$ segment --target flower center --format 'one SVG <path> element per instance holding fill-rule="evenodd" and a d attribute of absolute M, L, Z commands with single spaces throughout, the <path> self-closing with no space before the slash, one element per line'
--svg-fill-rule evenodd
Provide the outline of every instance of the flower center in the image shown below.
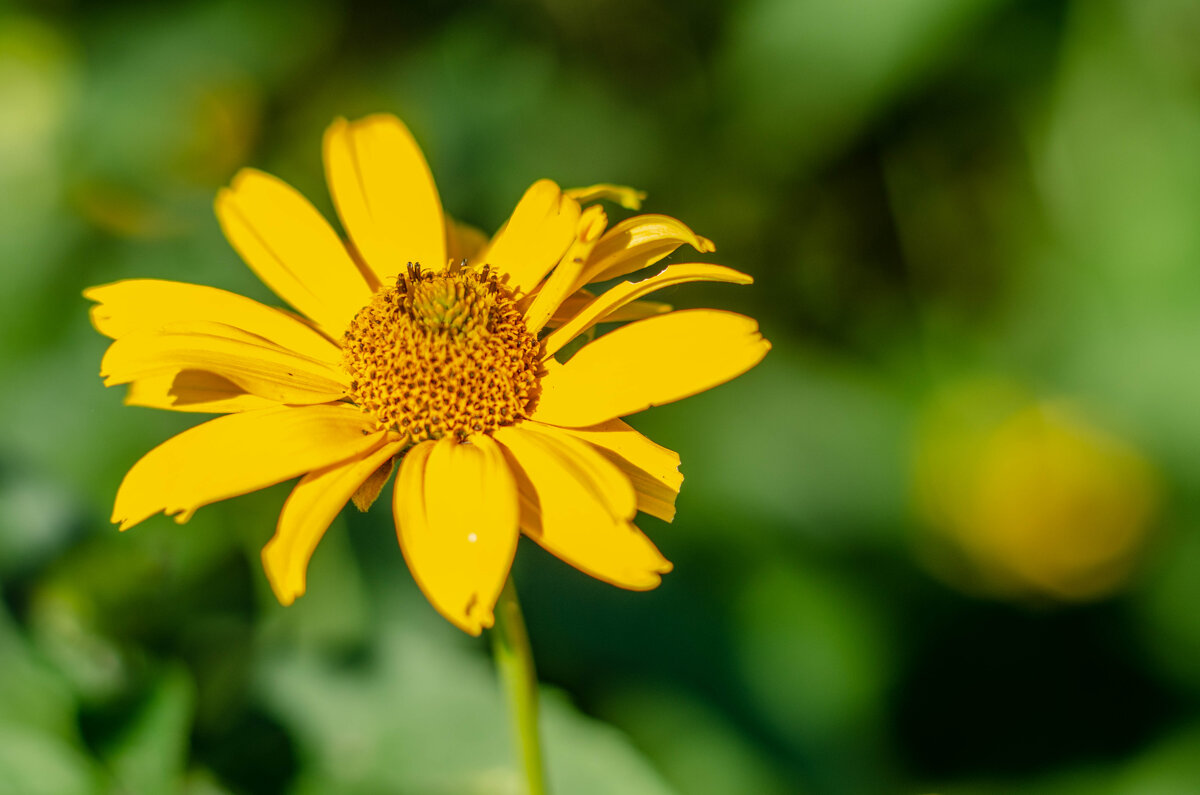
<path fill-rule="evenodd" d="M 412 444 L 453 434 L 462 439 L 473 433 L 488 432 L 526 417 L 537 392 L 539 367 L 537 338 L 529 332 L 510 292 L 486 266 L 479 270 L 453 266 L 443 273 L 425 273 L 412 264 L 393 287 L 383 287 L 352 321 L 343 341 L 343 362 L 351 377 L 350 399 L 364 410 L 375 415 L 383 427 L 393 427 L 409 436 Z"/>

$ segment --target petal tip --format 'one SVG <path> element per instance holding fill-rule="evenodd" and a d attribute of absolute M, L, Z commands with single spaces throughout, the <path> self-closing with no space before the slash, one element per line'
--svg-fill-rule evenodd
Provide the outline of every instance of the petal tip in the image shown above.
<path fill-rule="evenodd" d="M 333 119 L 326 128 L 322 137 L 322 143 L 325 163 L 327 170 L 329 165 L 330 153 L 331 148 L 335 146 L 339 138 L 344 135 L 350 123 L 343 117 L 339 116 Z"/>
<path fill-rule="evenodd" d="M 235 173 L 228 186 L 220 189 L 215 200 L 215 205 L 219 208 L 223 205 L 234 203 L 238 201 L 239 195 L 254 189 L 256 184 L 280 182 L 277 178 L 259 169 L 251 167 L 243 167 Z"/>
<path fill-rule="evenodd" d="M 219 189 L 213 203 L 214 212 L 217 216 L 219 221 L 224 225 L 227 221 L 227 217 L 236 211 L 235 207 L 237 199 L 235 193 L 236 188 L 231 184 L 231 186 L 223 187 Z"/>
<path fill-rule="evenodd" d="M 475 610 L 468 610 L 464 615 L 452 615 L 447 611 L 442 613 L 444 617 L 462 631 L 474 637 L 479 637 L 484 629 L 490 629 L 494 624 L 494 617 L 490 610 L 485 615 Z"/>
<path fill-rule="evenodd" d="M 305 587 L 303 583 L 294 583 L 289 587 L 285 587 L 285 583 L 275 583 L 268 575 L 268 581 L 277 600 L 282 607 L 290 607 L 299 597 L 304 595 L 305 591 Z"/>
<path fill-rule="evenodd" d="M 252 167 L 243 167 L 236 172 L 230 184 L 230 189 L 235 192 L 247 182 L 264 178 L 273 179 L 266 173 L 259 169 Z"/>
<path fill-rule="evenodd" d="M 631 191 L 621 193 L 617 201 L 620 207 L 633 211 L 639 211 L 648 195 L 646 191 L 640 190 L 629 190 Z"/>
<path fill-rule="evenodd" d="M 640 572 L 638 575 L 629 577 L 625 582 L 619 583 L 614 583 L 627 590 L 639 592 L 644 592 L 656 589 L 661 585 L 662 578 L 659 572 L 655 571 Z"/>
<path fill-rule="evenodd" d="M 303 590 L 295 589 L 290 591 L 276 590 L 275 593 L 276 598 L 282 607 L 289 607 L 293 605 L 298 597 L 303 595 Z"/>
<path fill-rule="evenodd" d="M 388 125 L 407 130 L 406 126 L 396 115 L 383 111 L 369 114 L 351 123 L 354 126 Z"/>
<path fill-rule="evenodd" d="M 474 622 L 478 629 L 475 634 L 479 634 L 482 629 L 491 629 L 494 625 L 495 620 L 493 611 L 489 610 L 475 614 L 474 618 Z"/>
<path fill-rule="evenodd" d="M 287 574 L 285 552 L 280 545 L 276 534 L 262 549 L 260 555 L 261 563 L 269 585 L 278 602 L 285 607 L 290 606 L 298 596 L 304 595 L 305 587 L 304 577 L 294 578 L 290 583 Z"/>

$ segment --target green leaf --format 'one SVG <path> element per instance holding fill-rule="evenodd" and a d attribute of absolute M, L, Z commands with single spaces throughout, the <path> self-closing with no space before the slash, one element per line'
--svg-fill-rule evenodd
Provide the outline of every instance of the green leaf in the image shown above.
<path fill-rule="evenodd" d="M 70 743 L 52 735 L 33 730 L 27 725 L 0 723 L 0 791 L 22 795 L 97 795 L 101 792 L 99 775 L 87 758 Z"/>
<path fill-rule="evenodd" d="M 33 652 L 6 611 L 0 608 L 0 717 L 0 722 L 23 726 L 30 731 L 41 731 L 66 739 L 75 739 L 75 698 L 68 684 L 60 674 Z"/>
<path fill-rule="evenodd" d="M 413 615 L 389 616 L 366 665 L 352 666 L 310 650 L 283 650 L 264 664 L 257 677 L 263 700 L 296 740 L 302 768 L 293 792 L 305 795 L 333 792 L 349 795 L 385 792 L 426 793 L 509 793 L 517 791 L 520 780 L 508 734 L 509 723 L 495 674 L 475 643 L 467 642 L 452 628 L 412 620 L 418 609 L 414 602 Z M 561 695 L 550 693 L 542 701 L 542 732 L 551 791 L 578 795 L 667 795 L 672 791 L 620 732 L 578 713 Z"/>
<path fill-rule="evenodd" d="M 181 791 L 187 760 L 187 752 L 195 700 L 194 686 L 190 677 L 182 667 L 167 670 L 158 682 L 142 707 L 105 755 L 114 780 L 113 794 L 136 793 L 172 793 Z"/>

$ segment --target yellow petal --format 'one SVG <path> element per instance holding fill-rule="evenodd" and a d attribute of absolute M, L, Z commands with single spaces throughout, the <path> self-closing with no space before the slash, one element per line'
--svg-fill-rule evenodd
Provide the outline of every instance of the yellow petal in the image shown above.
<path fill-rule="evenodd" d="M 419 263 L 426 271 L 444 270 L 447 261 L 445 231 L 440 200 L 432 175 L 421 151 L 406 126 L 390 114 L 376 114 L 354 122 L 338 119 L 327 129 L 324 140 L 324 157 L 328 184 L 344 226 L 367 265 L 383 284 L 393 284 L 409 263 Z"/>
<path fill-rule="evenodd" d="M 748 275 L 724 266 L 700 263 L 668 265 L 659 273 L 637 282 L 625 281 L 609 289 L 585 306 L 572 318 L 545 338 L 543 350 L 543 359 L 551 356 L 581 333 L 609 317 L 613 312 L 643 296 L 659 289 L 688 282 L 699 281 L 723 282 L 746 285 L 754 280 Z"/>
<path fill-rule="evenodd" d="M 401 549 L 417 583 L 435 608 L 445 617 L 465 632 L 476 635 L 494 623 L 493 608 L 509 572 L 519 533 L 516 482 L 496 442 L 485 435 L 475 435 L 465 444 L 448 437 L 437 442 L 424 442 L 411 449 L 403 459 L 394 494 L 394 510 Z"/>
<path fill-rule="evenodd" d="M 626 322 L 644 319 L 671 311 L 674 306 L 662 302 L 641 300 L 632 302 L 616 309 L 603 318 L 601 322 Z M 546 328 L 556 328 L 568 322 L 597 296 L 585 290 L 579 290 L 564 301 L 546 324 Z"/>
<path fill-rule="evenodd" d="M 155 330 L 169 324 L 184 321 L 210 321 L 237 327 L 301 354 L 333 363 L 340 362 L 340 348 L 295 316 L 232 292 L 195 284 L 151 279 L 132 279 L 89 288 L 83 293 L 86 298 L 98 302 L 91 309 L 91 320 L 98 331 L 114 339 L 136 331 Z"/>
<path fill-rule="evenodd" d="M 542 446 L 553 451 L 564 470 L 591 492 L 595 501 L 604 506 L 615 519 L 631 520 L 637 511 L 635 494 L 628 477 L 595 448 L 563 429 L 534 422 L 526 422 L 520 424 L 522 439 L 534 439 Z"/>
<path fill-rule="evenodd" d="M 735 313 L 705 309 L 678 311 L 640 321 L 615 330 L 586 345 L 564 365 L 547 360 L 547 373 L 541 380 L 541 393 L 531 419 L 565 427 L 585 427 L 693 395 L 736 377 L 760 362 L 771 346 L 760 334 L 755 320 Z"/>
<path fill-rule="evenodd" d="M 358 488 L 403 447 L 404 441 L 385 442 L 385 434 L 375 434 L 376 442 L 384 442 L 380 448 L 361 458 L 355 458 L 305 475 L 294 488 L 281 510 L 275 534 L 262 551 L 262 561 L 269 581 L 279 601 L 286 606 L 305 593 L 307 567 L 313 553 L 328 527 Z"/>
<path fill-rule="evenodd" d="M 107 387 L 185 369 L 207 371 L 232 382 L 246 392 L 279 403 L 306 404 L 338 400 L 346 394 L 348 376 L 341 368 L 288 351 L 261 338 L 220 323 L 191 322 L 170 325 L 159 331 L 130 333 L 112 342 L 102 360 L 101 371 Z"/>
<path fill-rule="evenodd" d="M 595 247 L 592 257 L 576 285 L 580 287 L 588 283 L 616 278 L 654 264 L 686 243 L 703 254 L 716 249 L 711 241 L 696 234 L 679 220 L 663 215 L 649 214 L 632 217 L 618 224 L 608 231 Z"/>
<path fill-rule="evenodd" d="M 583 212 L 580 218 L 575 239 L 549 277 L 537 292 L 525 314 L 527 329 L 536 336 L 553 314 L 556 308 L 567 298 L 593 249 L 607 225 L 607 217 L 599 206 L 592 206 Z"/>
<path fill-rule="evenodd" d="M 630 517 L 614 516 L 609 502 L 604 499 L 604 485 L 594 478 L 594 462 L 585 462 L 576 457 L 579 449 L 526 424 L 499 428 L 494 436 L 511 455 L 522 494 L 522 529 L 544 548 L 589 575 L 624 588 L 644 590 L 656 587 L 671 566 L 644 534 L 628 521 Z"/>
<path fill-rule="evenodd" d="M 364 454 L 379 444 L 378 434 L 372 434 L 372 421 L 359 410 L 347 404 L 294 407 L 278 407 L 221 416 L 183 432 L 150 451 L 129 470 L 118 489 L 112 519 L 124 530 L 161 511 L 185 523 L 200 506 L 246 493 Z"/>
<path fill-rule="evenodd" d="M 564 194 L 573 198 L 582 204 L 602 199 L 614 202 L 627 209 L 635 211 L 639 210 L 643 201 L 646 197 L 645 192 L 625 186 L 610 184 L 598 184 L 586 187 L 565 190 Z"/>
<path fill-rule="evenodd" d="M 473 226 L 445 216 L 446 232 L 447 258 L 449 262 L 460 263 L 465 260 L 470 264 L 475 263 L 480 253 L 484 250 L 488 243 L 488 238 L 482 231 Z"/>
<path fill-rule="evenodd" d="M 637 497 L 638 510 L 666 522 L 672 522 L 676 514 L 676 500 L 678 492 L 668 491 L 661 483 L 646 475 L 635 470 L 624 470 L 629 476 L 634 486 Z"/>
<path fill-rule="evenodd" d="M 581 210 L 578 201 L 564 195 L 553 181 L 543 179 L 533 184 L 526 192 L 506 224 L 496 235 L 479 259 L 508 277 L 508 285 L 519 293 L 529 293 L 559 260 L 575 238 L 577 226 Z"/>
<path fill-rule="evenodd" d="M 668 522 L 674 520 L 675 504 L 683 479 L 678 469 L 680 462 L 678 454 L 655 443 L 618 418 L 595 426 L 566 430 L 569 435 L 593 445 L 628 476 L 637 492 L 637 509 Z"/>
<path fill-rule="evenodd" d="M 212 373 L 198 370 L 172 370 L 142 377 L 130 382 L 124 404 L 185 412 L 212 413 L 231 413 L 266 408 L 279 405 L 274 401 L 247 393 L 243 389 L 227 379 Z"/>
<path fill-rule="evenodd" d="M 277 178 L 254 169 L 243 169 L 235 177 L 230 187 L 220 191 L 216 200 L 216 213 L 226 236 L 248 265 L 278 296 L 320 325 L 331 338 L 339 339 L 352 318 L 370 300 L 371 291 L 339 237 L 315 208 L 297 191 Z"/>

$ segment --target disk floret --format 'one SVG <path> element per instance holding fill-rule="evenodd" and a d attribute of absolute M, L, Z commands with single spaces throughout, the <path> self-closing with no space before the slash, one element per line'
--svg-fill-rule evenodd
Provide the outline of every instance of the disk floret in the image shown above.
<path fill-rule="evenodd" d="M 419 265 L 410 265 L 392 287 L 382 287 L 353 320 L 343 340 L 345 366 L 351 377 L 350 399 L 378 419 L 381 425 L 407 434 L 413 443 L 454 434 L 461 440 L 473 433 L 486 433 L 526 417 L 537 395 L 539 368 L 536 337 L 530 333 L 510 291 L 487 266 L 477 269 L 457 265 L 439 273 L 424 272 Z"/>

